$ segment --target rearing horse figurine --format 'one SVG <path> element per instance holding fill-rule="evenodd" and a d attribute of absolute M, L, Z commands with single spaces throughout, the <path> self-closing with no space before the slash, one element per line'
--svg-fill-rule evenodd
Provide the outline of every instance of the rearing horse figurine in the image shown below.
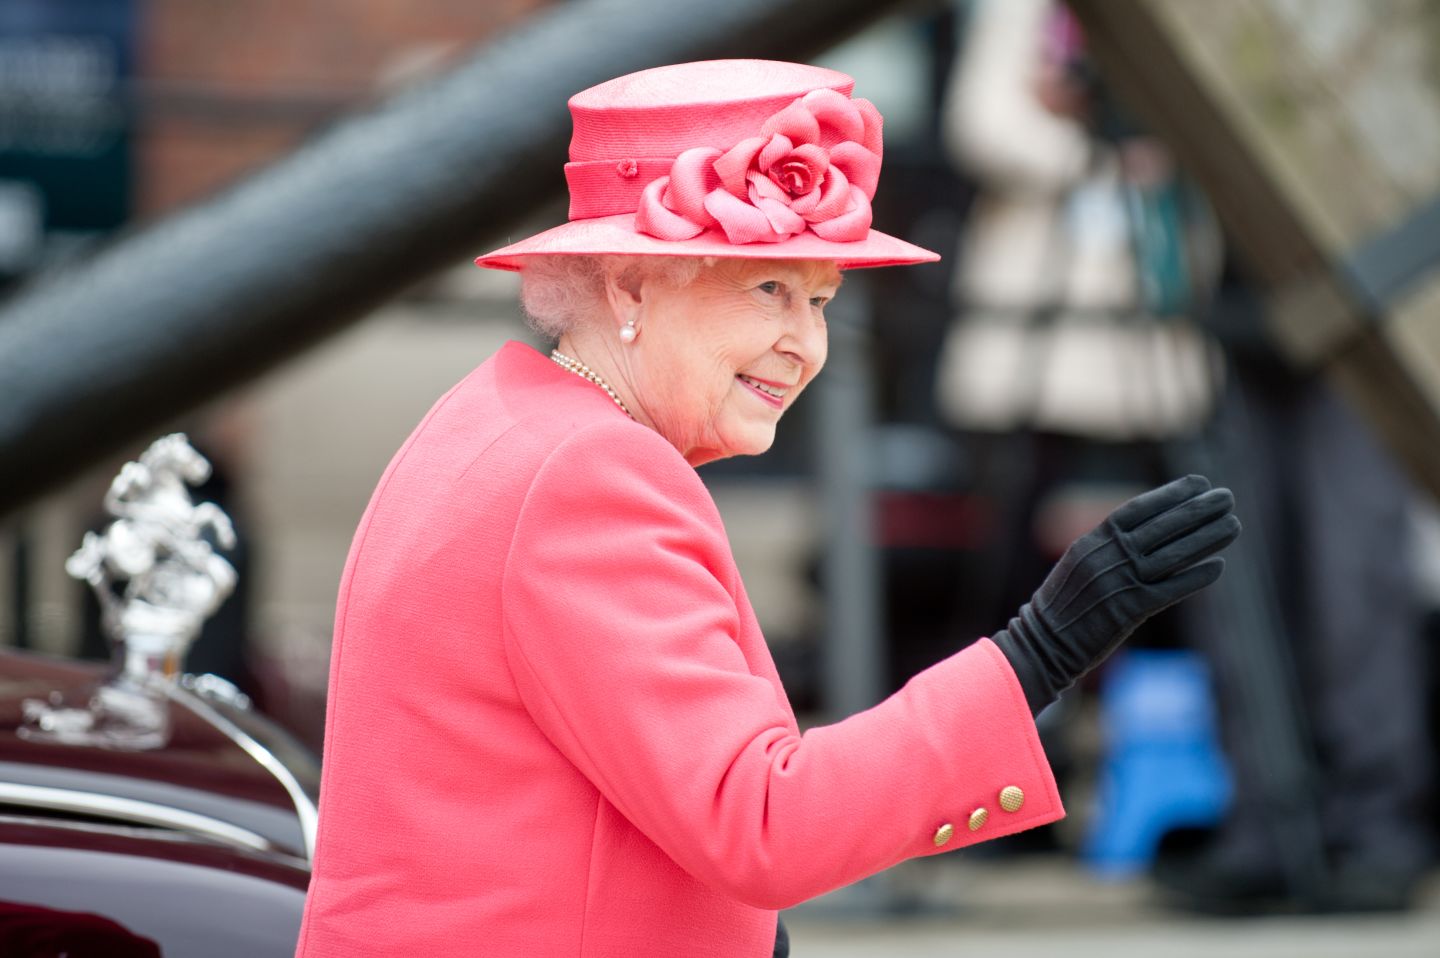
<path fill-rule="evenodd" d="M 107 510 L 116 517 L 102 533 L 88 532 L 65 566 L 70 575 L 89 582 L 99 599 L 104 627 L 114 646 L 112 671 L 81 704 L 71 705 L 27 699 L 23 704 L 26 723 L 18 732 L 25 737 L 114 748 L 139 749 L 160 747 L 169 736 L 169 715 L 165 695 L 179 674 L 181 661 L 206 620 L 233 590 L 237 577 L 234 569 L 214 548 L 233 548 L 236 535 L 229 517 L 213 502 L 193 503 L 186 484 L 205 481 L 211 465 L 191 447 L 183 434 L 175 433 L 155 441 L 137 461 L 125 464 L 104 497 Z"/>

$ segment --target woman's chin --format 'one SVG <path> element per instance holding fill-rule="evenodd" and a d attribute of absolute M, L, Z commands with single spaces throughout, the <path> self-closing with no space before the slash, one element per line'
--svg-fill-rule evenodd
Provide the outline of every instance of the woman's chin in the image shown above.
<path fill-rule="evenodd" d="M 742 434 L 731 437 L 726 441 L 703 447 L 693 447 L 684 453 L 687 462 L 694 467 L 718 460 L 740 456 L 752 456 L 759 455 L 769 450 L 774 443 L 775 431 L 772 425 L 768 428 L 748 428 Z"/>
<path fill-rule="evenodd" d="M 733 456 L 756 456 L 768 451 L 774 443 L 775 435 L 775 427 L 773 423 L 766 425 L 757 425 L 746 429 L 743 435 L 738 436 L 728 455 Z"/>

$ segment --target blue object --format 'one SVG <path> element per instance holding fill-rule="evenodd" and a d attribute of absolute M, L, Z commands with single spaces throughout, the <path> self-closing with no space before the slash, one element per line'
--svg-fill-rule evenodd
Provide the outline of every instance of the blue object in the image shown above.
<path fill-rule="evenodd" d="M 1089 868 L 1106 877 L 1121 878 L 1137 874 L 1153 861 L 1160 838 L 1172 828 L 1213 825 L 1219 821 L 1230 801 L 1232 781 L 1219 744 L 1208 667 L 1197 653 L 1181 650 L 1127 650 L 1110 661 L 1101 690 L 1101 714 L 1105 749 L 1095 807 L 1082 854 Z"/>

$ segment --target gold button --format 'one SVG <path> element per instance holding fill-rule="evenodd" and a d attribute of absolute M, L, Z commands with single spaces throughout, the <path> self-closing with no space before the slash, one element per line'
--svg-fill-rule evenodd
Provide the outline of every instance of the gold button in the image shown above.
<path fill-rule="evenodd" d="M 999 803 L 1004 811 L 1013 813 L 1017 811 L 1023 806 L 1025 799 L 1024 791 L 1016 786 L 1009 786 L 1001 790 L 999 797 Z"/>
<path fill-rule="evenodd" d="M 985 825 L 988 820 L 989 814 L 987 809 L 982 807 L 972 812 L 969 818 L 968 826 L 971 831 L 976 831 Z"/>
<path fill-rule="evenodd" d="M 953 824 L 949 823 L 945 823 L 936 830 L 933 839 L 935 846 L 941 847 L 947 844 L 953 836 L 954 830 Z"/>

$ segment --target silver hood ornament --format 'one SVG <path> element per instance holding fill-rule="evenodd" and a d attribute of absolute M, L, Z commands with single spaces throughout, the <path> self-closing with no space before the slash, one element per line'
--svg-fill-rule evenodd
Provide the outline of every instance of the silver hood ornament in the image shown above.
<path fill-rule="evenodd" d="M 27 738 L 129 750 L 157 748 L 165 744 L 170 734 L 168 702 L 185 655 L 206 620 L 235 588 L 236 570 L 214 548 L 232 549 L 236 539 L 229 517 L 213 502 L 193 503 L 187 486 L 209 478 L 210 465 L 179 432 L 155 441 L 137 461 L 127 463 L 113 481 L 105 498 L 105 509 L 116 518 L 101 533 L 87 532 L 80 549 L 66 562 L 67 573 L 90 584 L 99 599 L 103 627 L 114 648 L 109 676 L 74 703 L 56 695 L 48 701 L 33 699 L 23 702 L 25 721 L 18 732 Z"/>

